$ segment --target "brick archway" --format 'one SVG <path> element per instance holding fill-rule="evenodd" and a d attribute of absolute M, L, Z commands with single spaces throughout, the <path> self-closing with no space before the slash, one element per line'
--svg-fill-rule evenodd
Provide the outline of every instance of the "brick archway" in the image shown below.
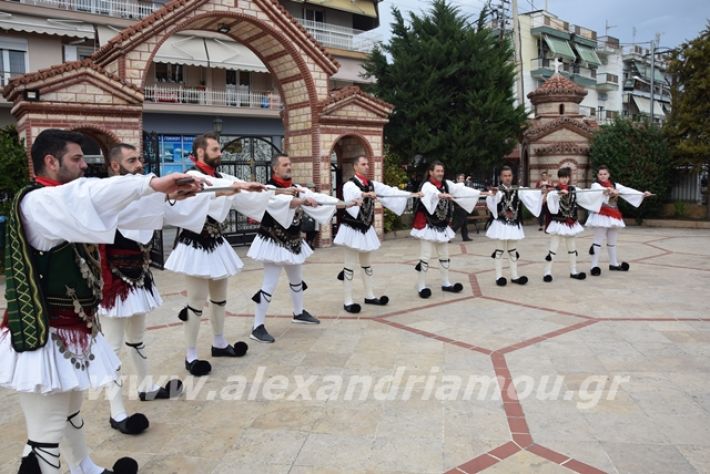
<path fill-rule="evenodd" d="M 119 33 L 87 59 L 63 64 L 14 79 L 2 92 L 13 104 L 11 112 L 16 119 L 19 132 L 29 147 L 38 133 L 47 128 L 75 129 L 81 126 L 112 131 L 111 141 L 142 145 L 145 76 L 155 54 L 168 37 L 182 30 L 201 30 L 225 35 L 251 49 L 261 60 L 273 76 L 284 105 L 282 116 L 285 132 L 285 151 L 293 158 L 295 179 L 301 182 L 312 182 L 325 191 L 330 183 L 330 156 L 324 154 L 331 150 L 336 138 L 348 134 L 356 134 L 365 141 L 372 157 L 374 178 L 382 179 L 382 133 L 393 107 L 352 86 L 336 91 L 328 91 L 329 78 L 340 68 L 338 62 L 275 0 L 172 0 L 159 10 Z"/>

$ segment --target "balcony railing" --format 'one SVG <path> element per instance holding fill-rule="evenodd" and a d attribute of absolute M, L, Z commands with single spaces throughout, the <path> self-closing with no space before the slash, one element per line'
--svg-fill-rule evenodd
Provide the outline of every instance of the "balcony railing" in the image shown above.
<path fill-rule="evenodd" d="M 219 106 L 281 111 L 281 100 L 279 95 L 270 91 L 258 92 L 253 91 L 247 92 L 234 89 L 217 90 L 198 87 L 177 86 L 171 87 L 153 85 L 145 87 L 145 102 L 205 105 L 210 106 Z"/>
<path fill-rule="evenodd" d="M 600 83 L 609 83 L 617 85 L 619 84 L 619 79 L 618 75 L 616 75 L 608 73 L 600 73 L 598 74 L 597 75 L 597 82 Z"/>
<path fill-rule="evenodd" d="M 132 18 L 139 19 L 147 16 L 163 6 L 162 3 L 144 1 L 128 0 L 10 0 L 21 4 L 52 8 L 103 15 L 122 18 Z"/>
<path fill-rule="evenodd" d="M 327 23 L 303 19 L 298 19 L 302 26 L 319 42 L 324 46 L 347 50 L 365 52 L 370 52 L 379 40 L 379 36 L 364 31 Z"/>

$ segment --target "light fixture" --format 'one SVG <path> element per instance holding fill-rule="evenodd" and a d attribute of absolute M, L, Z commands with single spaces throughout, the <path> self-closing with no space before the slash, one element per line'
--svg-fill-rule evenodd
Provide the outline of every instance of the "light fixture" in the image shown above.
<path fill-rule="evenodd" d="M 219 117 L 215 117 L 213 121 L 213 130 L 215 134 L 220 135 L 223 129 L 223 120 Z"/>
<path fill-rule="evenodd" d="M 229 33 L 231 28 L 227 25 L 225 23 L 221 23 L 218 28 L 217 31 L 221 33 L 225 34 Z"/>
<path fill-rule="evenodd" d="M 23 91 L 23 96 L 25 100 L 30 101 L 36 102 L 40 100 L 40 94 L 39 89 L 27 89 Z"/>

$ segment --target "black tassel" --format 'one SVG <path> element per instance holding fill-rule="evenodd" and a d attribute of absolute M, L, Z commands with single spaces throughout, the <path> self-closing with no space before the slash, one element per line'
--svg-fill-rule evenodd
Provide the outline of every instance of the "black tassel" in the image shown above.
<path fill-rule="evenodd" d="M 491 255 L 491 258 L 496 258 L 497 249 L 496 251 L 495 249 Z"/>
<path fill-rule="evenodd" d="M 178 317 L 180 321 L 186 322 L 188 319 L 188 308 L 187 306 L 180 310 L 179 314 L 178 312 Z"/>
<path fill-rule="evenodd" d="M 516 251 L 516 259 L 519 259 L 520 258 L 520 254 Z"/>
<path fill-rule="evenodd" d="M 252 300 L 257 303 L 261 303 L 261 290 L 259 290 L 253 295 Z"/>
<path fill-rule="evenodd" d="M 548 253 L 546 257 L 545 256 L 545 260 L 549 262 L 550 261 L 552 261 L 551 253 Z"/>
<path fill-rule="evenodd" d="M 417 272 L 421 272 L 421 262 L 419 262 L 415 267 L 415 269 Z"/>
<path fill-rule="evenodd" d="M 308 287 L 306 283 L 304 282 L 306 281 L 302 281 L 302 290 L 305 291 Z"/>
<path fill-rule="evenodd" d="M 344 270 L 341 270 L 339 274 L 337 275 L 337 279 L 341 281 L 344 281 Z"/>
<path fill-rule="evenodd" d="M 594 245 L 592 244 L 589 249 L 589 255 L 594 255 Z"/>

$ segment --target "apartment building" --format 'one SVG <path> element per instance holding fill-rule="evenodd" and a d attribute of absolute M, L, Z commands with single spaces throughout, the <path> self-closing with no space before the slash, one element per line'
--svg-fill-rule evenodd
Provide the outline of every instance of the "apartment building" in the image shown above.
<path fill-rule="evenodd" d="M 597 32 L 581 26 L 572 24 L 545 10 L 539 10 L 521 14 L 519 18 L 521 47 L 523 93 L 526 109 L 532 115 L 534 109 L 526 95 L 539 87 L 555 73 L 555 59 L 561 60 L 560 73 L 564 76 L 585 89 L 587 93 L 579 108 L 581 115 L 594 119 L 599 123 L 611 121 L 622 113 L 622 86 L 623 70 L 622 49 L 617 38 L 609 36 L 598 37 Z"/>
<path fill-rule="evenodd" d="M 145 97 L 143 118 L 144 153 L 163 173 L 183 170 L 192 165 L 188 157 L 195 134 L 210 130 L 219 131 L 227 159 L 233 163 L 234 173 L 265 180 L 271 155 L 283 149 L 284 131 L 281 116 L 282 105 L 277 83 L 259 58 L 248 48 L 219 33 L 187 30 L 171 36 L 160 47 L 149 70 L 144 86 Z M 120 32 L 163 6 L 162 1 L 112 0 L 0 0 L 0 85 L 5 85 L 11 78 L 62 63 L 86 58 Z M 341 68 L 331 79 L 331 89 L 363 82 L 361 65 L 377 39 L 370 31 L 379 25 L 377 0 L 279 0 L 281 5 L 339 61 Z M 0 98 L 0 126 L 12 123 L 9 103 Z M 98 145 L 86 151 L 98 165 L 101 161 L 100 151 Z"/>
<path fill-rule="evenodd" d="M 671 77 L 667 72 L 668 54 L 657 54 L 652 62 L 650 49 L 635 45 L 624 49 L 623 60 L 624 67 L 623 80 L 623 107 L 622 112 L 624 116 L 637 121 L 649 121 L 653 115 L 653 123 L 662 123 L 671 110 L 671 98 L 670 93 Z"/>

